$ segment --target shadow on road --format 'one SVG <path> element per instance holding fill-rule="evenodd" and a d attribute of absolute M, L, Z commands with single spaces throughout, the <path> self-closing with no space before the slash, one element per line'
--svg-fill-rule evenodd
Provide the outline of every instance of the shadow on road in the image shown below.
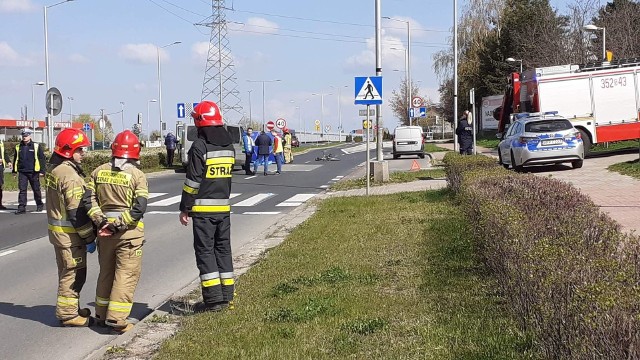
<path fill-rule="evenodd" d="M 2 314 L 13 317 L 38 322 L 51 327 L 59 327 L 60 325 L 59 321 L 55 317 L 55 306 L 51 305 L 38 305 L 30 307 L 23 305 L 4 302 L 0 302 L 0 314 Z"/>

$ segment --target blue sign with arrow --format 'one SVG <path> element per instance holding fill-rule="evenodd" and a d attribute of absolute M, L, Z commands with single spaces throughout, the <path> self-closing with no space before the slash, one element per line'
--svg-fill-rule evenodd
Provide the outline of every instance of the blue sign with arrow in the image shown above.
<path fill-rule="evenodd" d="M 180 118 L 185 118 L 185 104 L 183 103 L 177 103 L 177 117 Z"/>

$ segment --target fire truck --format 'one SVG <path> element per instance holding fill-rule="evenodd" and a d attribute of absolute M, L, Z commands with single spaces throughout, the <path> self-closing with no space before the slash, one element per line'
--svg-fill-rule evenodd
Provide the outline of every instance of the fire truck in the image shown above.
<path fill-rule="evenodd" d="M 502 105 L 494 114 L 499 123 L 498 132 L 503 134 L 514 113 L 555 111 L 572 122 L 580 132 L 587 155 L 593 144 L 640 138 L 640 58 L 635 58 L 579 65 L 566 65 L 537 68 L 519 73 L 511 73 Z"/>

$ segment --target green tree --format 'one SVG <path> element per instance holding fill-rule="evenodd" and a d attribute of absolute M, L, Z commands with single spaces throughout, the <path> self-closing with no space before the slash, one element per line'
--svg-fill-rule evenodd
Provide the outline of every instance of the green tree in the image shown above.
<path fill-rule="evenodd" d="M 636 1 L 626 0 L 615 0 L 609 2 L 598 11 L 597 17 L 593 19 L 595 25 L 606 28 L 606 44 L 607 50 L 611 50 L 616 58 L 627 58 L 638 57 L 640 53 L 640 11 L 640 3 Z M 600 59 L 602 56 L 602 32 L 599 31 L 594 34 L 590 49 L 593 58 Z"/>
<path fill-rule="evenodd" d="M 105 129 L 101 130 L 98 125 L 99 115 L 97 119 L 92 117 L 92 115 L 88 114 L 80 114 L 75 117 L 75 122 L 88 123 L 93 124 L 95 138 L 92 140 L 97 142 L 106 141 L 111 141 L 114 137 L 113 128 L 111 122 L 105 114 Z"/>

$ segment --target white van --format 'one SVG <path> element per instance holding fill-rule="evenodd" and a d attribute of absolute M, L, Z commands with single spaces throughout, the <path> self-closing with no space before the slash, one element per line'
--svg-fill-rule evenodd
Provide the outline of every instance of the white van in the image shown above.
<path fill-rule="evenodd" d="M 397 159 L 402 155 L 417 155 L 421 158 L 425 158 L 424 150 L 424 146 L 422 132 L 422 128 L 419 126 L 400 126 L 395 128 L 393 140 L 393 158 Z"/>
<path fill-rule="evenodd" d="M 178 152 L 183 166 L 186 167 L 188 163 L 188 151 L 193 143 L 197 138 L 197 128 L 192 124 L 182 124 L 177 126 L 176 135 L 179 139 Z M 245 155 L 243 152 L 243 136 L 244 130 L 242 127 L 233 125 L 224 125 L 226 130 L 228 131 L 233 140 L 233 144 L 235 152 L 235 167 L 240 167 L 244 166 L 245 160 Z"/>

